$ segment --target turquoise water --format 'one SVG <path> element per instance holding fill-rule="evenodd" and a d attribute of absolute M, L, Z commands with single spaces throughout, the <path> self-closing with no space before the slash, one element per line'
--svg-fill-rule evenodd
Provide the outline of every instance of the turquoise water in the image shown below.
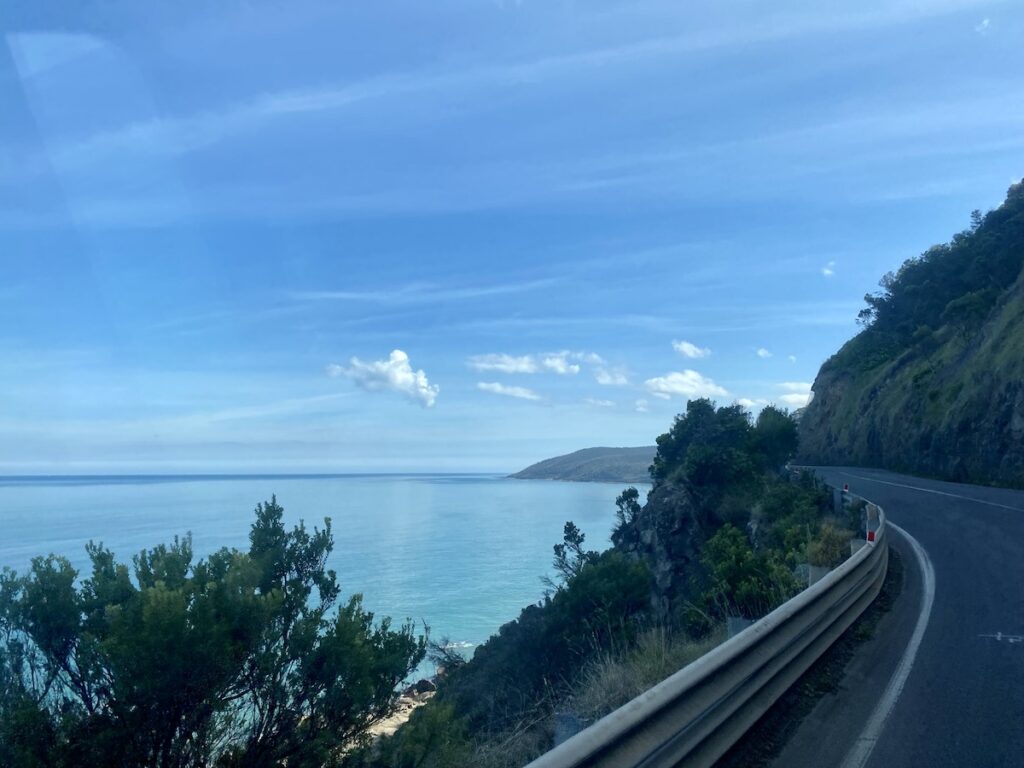
<path fill-rule="evenodd" d="M 378 614 L 428 622 L 434 637 L 445 636 L 471 650 L 543 594 L 542 576 L 550 574 L 551 546 L 560 541 L 565 520 L 573 520 L 587 535 L 587 543 L 597 550 L 606 546 L 614 515 L 614 500 L 624 486 L 613 484 L 525 481 L 478 475 L 210 477 L 0 478 L 0 565 L 23 570 L 34 555 L 54 553 L 66 556 L 81 570 L 89 564 L 83 547 L 91 539 L 104 542 L 124 562 L 136 552 L 191 531 L 197 556 L 227 546 L 245 549 L 255 504 L 275 493 L 290 524 L 304 518 L 308 526 L 331 516 L 336 544 L 328 566 L 336 570 L 345 593 L 362 592 L 366 607 Z"/>

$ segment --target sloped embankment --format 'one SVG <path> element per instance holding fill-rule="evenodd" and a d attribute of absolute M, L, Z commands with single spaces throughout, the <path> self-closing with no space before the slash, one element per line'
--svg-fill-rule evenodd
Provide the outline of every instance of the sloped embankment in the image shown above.
<path fill-rule="evenodd" d="M 949 245 L 935 247 L 883 280 L 884 294 L 868 297 L 867 327 L 822 366 L 813 386 L 814 397 L 801 417 L 801 459 L 808 463 L 866 465 L 969 482 L 1024 486 L 1024 274 L 1024 183 L 1011 187 L 1006 203 L 983 218 L 976 216 L 973 229 L 955 236 Z"/>

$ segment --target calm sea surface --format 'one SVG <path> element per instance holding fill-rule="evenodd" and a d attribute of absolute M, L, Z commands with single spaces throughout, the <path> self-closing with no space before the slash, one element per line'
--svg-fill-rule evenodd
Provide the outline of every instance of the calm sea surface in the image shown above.
<path fill-rule="evenodd" d="M 328 566 L 336 570 L 345 593 L 362 592 L 366 607 L 379 615 L 428 622 L 434 637 L 445 636 L 471 650 L 543 594 L 542 576 L 550 573 L 552 545 L 560 541 L 565 520 L 573 520 L 587 535 L 587 543 L 597 550 L 606 546 L 614 515 L 614 500 L 624 485 L 511 480 L 488 475 L 350 475 L 336 476 L 30 478 L 0 478 L 0 565 L 25 570 L 33 556 L 51 553 L 67 556 L 77 568 L 88 571 L 84 546 L 90 539 L 103 542 L 125 563 L 140 550 L 169 540 L 176 534 L 191 532 L 198 557 L 224 546 L 245 549 L 255 504 L 276 494 L 290 525 L 303 519 L 309 527 L 331 517 L 336 545 Z"/>

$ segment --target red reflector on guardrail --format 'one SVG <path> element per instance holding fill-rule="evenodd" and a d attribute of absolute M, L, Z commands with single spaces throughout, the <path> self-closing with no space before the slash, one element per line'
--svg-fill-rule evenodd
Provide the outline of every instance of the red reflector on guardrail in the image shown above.
<path fill-rule="evenodd" d="M 867 530 L 867 541 L 873 543 L 876 539 L 876 533 L 872 530 Z"/>

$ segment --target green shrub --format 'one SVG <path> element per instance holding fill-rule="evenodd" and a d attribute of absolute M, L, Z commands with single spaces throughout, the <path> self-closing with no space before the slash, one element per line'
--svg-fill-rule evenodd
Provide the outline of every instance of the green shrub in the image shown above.
<path fill-rule="evenodd" d="M 424 642 L 409 623 L 393 629 L 388 619 L 375 622 L 358 595 L 339 605 L 340 587 L 324 563 L 333 546 L 330 523 L 309 533 L 302 524 L 287 532 L 282 523 L 283 509 L 274 501 L 257 506 L 248 552 L 225 549 L 195 561 L 189 536 L 138 554 L 131 570 L 100 545 L 89 544 L 92 574 L 83 579 L 65 558 L 36 557 L 25 576 L 5 571 L 0 583 L 0 762 L 5 765 L 151 767 L 210 766 L 324 766 L 391 710 L 395 688 L 424 656 Z"/>
<path fill-rule="evenodd" d="M 827 522 L 821 526 L 818 534 L 810 543 L 808 547 L 808 561 L 812 566 L 825 567 L 832 569 L 838 566 L 848 558 L 850 551 L 849 541 L 854 537 L 852 531 L 836 527 L 833 523 Z"/>

